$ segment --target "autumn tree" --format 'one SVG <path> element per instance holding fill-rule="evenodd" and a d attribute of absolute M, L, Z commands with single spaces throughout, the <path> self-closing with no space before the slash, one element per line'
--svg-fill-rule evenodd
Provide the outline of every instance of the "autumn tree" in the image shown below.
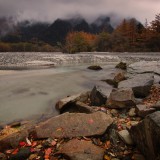
<path fill-rule="evenodd" d="M 66 38 L 65 51 L 69 53 L 83 52 L 87 51 L 91 51 L 93 50 L 94 42 L 96 38 L 96 36 L 92 34 L 83 32 L 72 32 L 68 33 L 68 34 Z"/>

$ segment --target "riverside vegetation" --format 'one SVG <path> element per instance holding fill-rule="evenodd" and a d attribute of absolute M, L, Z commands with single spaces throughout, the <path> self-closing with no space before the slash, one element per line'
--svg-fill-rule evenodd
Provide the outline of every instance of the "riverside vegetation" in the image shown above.
<path fill-rule="evenodd" d="M 110 91 L 100 85 L 95 87 L 90 91 L 76 95 L 72 95 L 58 101 L 55 107 L 61 114 L 57 116 L 48 118 L 40 123 L 22 122 L 12 123 L 6 126 L 1 126 L 0 137 L 0 159 L 5 160 L 9 159 L 12 160 L 38 160 L 36 159 L 45 160 L 116 160 L 160 160 L 160 142 L 159 138 L 160 134 L 160 61 L 141 61 L 130 64 L 121 63 L 115 67 L 119 68 L 110 76 L 100 81 L 111 82 L 113 83 L 109 83 L 115 87 Z M 94 70 L 95 74 L 99 70 Z M 88 67 L 92 69 L 95 67 Z"/>

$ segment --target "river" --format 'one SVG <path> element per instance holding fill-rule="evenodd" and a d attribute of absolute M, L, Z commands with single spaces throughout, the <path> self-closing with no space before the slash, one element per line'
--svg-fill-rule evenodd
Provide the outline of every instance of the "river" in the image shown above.
<path fill-rule="evenodd" d="M 55 109 L 55 103 L 60 99 L 69 95 L 75 94 L 86 91 L 91 90 L 94 86 L 98 84 L 107 86 L 110 91 L 111 87 L 105 83 L 99 80 L 105 79 L 113 72 L 117 69 L 114 68 L 118 61 L 114 62 L 107 62 L 102 61 L 96 62 L 102 66 L 104 70 L 98 71 L 92 71 L 87 69 L 87 65 L 88 66 L 94 62 L 89 63 L 86 61 L 87 63 L 80 64 L 76 63 L 69 66 L 67 65 L 59 65 L 55 67 L 46 69 L 34 70 L 23 70 L 19 71 L 15 70 L 0 71 L 0 122 L 5 124 L 16 120 L 31 119 L 37 119 L 46 115 L 56 115 L 59 113 Z M 146 56 L 149 57 L 153 57 L 152 54 Z M 155 58 L 159 57 L 159 55 L 155 54 Z M 138 55 L 134 56 L 132 57 L 139 57 Z"/>

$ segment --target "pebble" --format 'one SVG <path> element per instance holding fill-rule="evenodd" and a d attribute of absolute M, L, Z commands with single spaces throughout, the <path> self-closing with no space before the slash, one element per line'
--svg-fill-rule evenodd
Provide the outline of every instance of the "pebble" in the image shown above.
<path fill-rule="evenodd" d="M 116 109 L 112 109 L 110 112 L 113 116 L 117 116 L 118 115 L 118 111 Z"/>
<path fill-rule="evenodd" d="M 126 130 L 122 130 L 118 132 L 118 133 L 120 137 L 125 143 L 129 145 L 133 145 L 133 142 L 131 137 L 128 131 Z"/>
<path fill-rule="evenodd" d="M 136 116 L 135 109 L 136 108 L 131 108 L 128 113 L 129 116 L 132 117 Z"/>

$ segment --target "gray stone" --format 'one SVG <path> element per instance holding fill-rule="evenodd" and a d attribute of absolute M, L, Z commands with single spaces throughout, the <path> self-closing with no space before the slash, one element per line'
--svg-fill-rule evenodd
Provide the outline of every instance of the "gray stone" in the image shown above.
<path fill-rule="evenodd" d="M 77 101 L 84 102 L 88 100 L 89 96 L 90 93 L 88 92 L 84 92 L 86 93 L 82 93 L 70 96 L 63 99 L 62 99 L 56 103 L 56 109 L 60 111 L 61 111 L 68 107 L 68 105 L 70 105 L 72 103 Z"/>
<path fill-rule="evenodd" d="M 101 112 L 96 112 L 91 114 L 77 113 L 65 113 L 61 115 L 48 119 L 48 120 L 41 123 L 35 128 L 35 132 L 37 136 L 37 138 L 69 138 L 81 136 L 87 136 L 102 135 L 111 124 L 112 124 L 113 120 L 110 116 L 105 113 Z"/>
<path fill-rule="evenodd" d="M 96 106 L 98 106 L 105 105 L 107 100 L 108 92 L 107 88 L 100 86 L 95 86 L 92 90 L 90 95 L 91 105 Z"/>
<path fill-rule="evenodd" d="M 128 145 L 133 145 L 133 142 L 129 132 L 126 130 L 121 130 L 123 131 L 119 131 L 118 133 L 121 139 Z"/>
<path fill-rule="evenodd" d="M 134 76 L 133 78 L 125 80 L 119 83 L 118 88 L 132 88 L 133 91 L 136 98 L 143 98 L 149 95 L 152 84 L 153 86 L 154 79 L 153 74 L 147 73 L 149 74 L 139 74 Z"/>
<path fill-rule="evenodd" d="M 74 140 L 71 140 L 63 145 L 62 146 L 60 150 L 58 151 L 62 154 L 63 154 L 67 155 L 71 160 L 102 160 L 104 155 L 105 150 L 93 144 L 92 141 L 88 141 L 82 140 L 72 139 Z"/>
<path fill-rule="evenodd" d="M 160 158 L 160 137 L 160 111 L 157 111 L 147 116 L 142 122 L 135 126 L 132 126 L 130 132 L 131 135 L 134 141 L 138 147 L 140 151 L 144 154 L 147 160 L 155 160 Z"/>
<path fill-rule="evenodd" d="M 134 95 L 132 89 L 131 89 L 125 88 L 127 89 L 114 89 L 111 93 L 109 97 L 107 102 L 107 106 L 111 108 L 122 108 L 131 107 L 135 106 L 135 100 Z"/>
<path fill-rule="evenodd" d="M 136 112 L 138 116 L 143 117 L 143 118 L 149 114 L 150 114 L 156 111 L 156 109 L 154 108 L 149 108 L 145 105 L 136 105 Z"/>

